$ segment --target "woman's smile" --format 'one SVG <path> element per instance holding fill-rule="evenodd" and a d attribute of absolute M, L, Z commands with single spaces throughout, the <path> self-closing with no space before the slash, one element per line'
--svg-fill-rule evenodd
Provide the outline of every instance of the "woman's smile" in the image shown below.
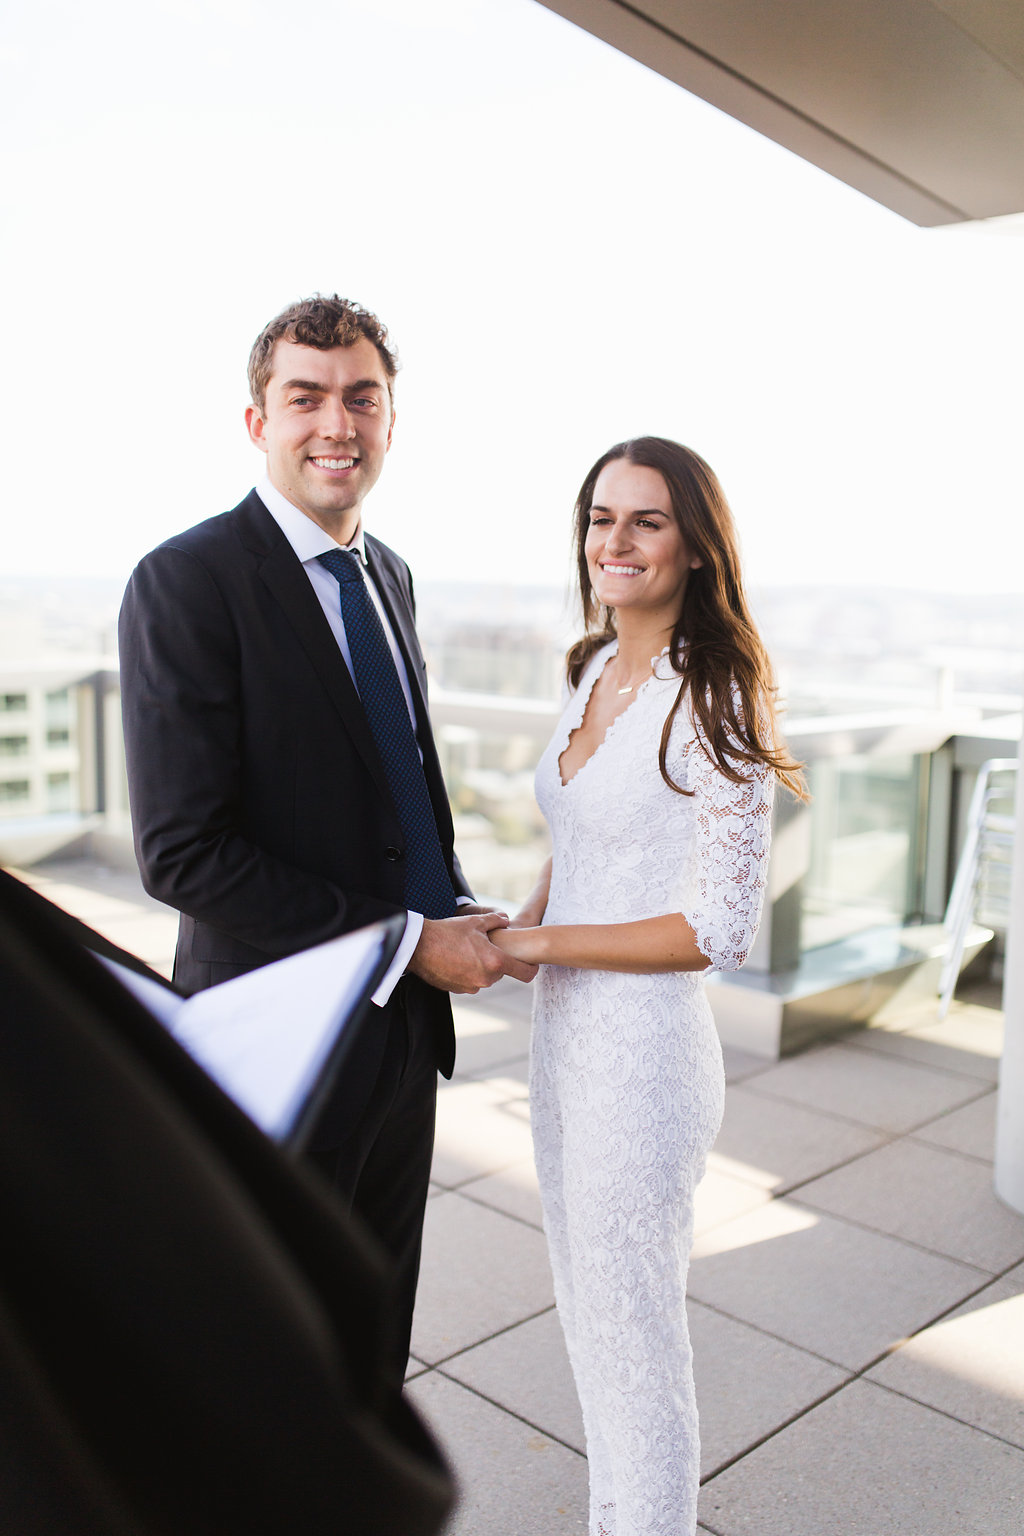
<path fill-rule="evenodd" d="M 633 577 L 642 574 L 643 568 L 638 566 L 620 564 L 611 562 L 603 562 L 600 567 L 606 575 L 613 576 Z"/>

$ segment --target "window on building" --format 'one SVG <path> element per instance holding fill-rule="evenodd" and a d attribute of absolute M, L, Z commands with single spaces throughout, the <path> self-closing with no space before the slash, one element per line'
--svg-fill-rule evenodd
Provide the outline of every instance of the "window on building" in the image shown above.
<path fill-rule="evenodd" d="M 27 711 L 28 705 L 28 693 L 0 693 L 0 713 L 14 713 Z"/>
<path fill-rule="evenodd" d="M 10 804 L 28 800 L 30 795 L 30 782 L 26 779 L 21 780 L 0 780 L 0 803 Z"/>
<path fill-rule="evenodd" d="M 57 747 L 70 744 L 70 730 L 65 727 L 47 729 L 47 746 L 52 747 Z"/>
<path fill-rule="evenodd" d="M 65 688 L 47 693 L 45 701 L 45 715 L 47 726 L 57 728 L 70 726 L 70 690 Z"/>
<path fill-rule="evenodd" d="M 47 807 L 51 812 L 71 810 L 71 773 L 63 772 L 47 774 Z"/>
<path fill-rule="evenodd" d="M 0 737 L 0 757 L 18 757 L 27 755 L 29 750 L 29 739 L 27 735 L 7 735 Z"/>

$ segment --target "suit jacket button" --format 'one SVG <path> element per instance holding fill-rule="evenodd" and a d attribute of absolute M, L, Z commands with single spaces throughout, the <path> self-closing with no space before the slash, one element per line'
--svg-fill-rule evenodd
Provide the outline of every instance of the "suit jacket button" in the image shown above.
<path fill-rule="evenodd" d="M 385 857 L 392 862 L 402 859 L 402 850 L 394 846 L 390 846 L 385 849 Z"/>

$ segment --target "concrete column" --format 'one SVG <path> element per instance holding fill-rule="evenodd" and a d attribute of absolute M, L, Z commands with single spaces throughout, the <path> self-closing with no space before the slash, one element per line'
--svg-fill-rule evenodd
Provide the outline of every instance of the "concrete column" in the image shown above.
<path fill-rule="evenodd" d="M 1024 742 L 1022 738 L 1019 756 L 1011 895 L 1004 988 L 1005 1038 L 999 1082 L 995 1167 L 995 1190 L 1001 1200 L 1024 1215 Z"/>

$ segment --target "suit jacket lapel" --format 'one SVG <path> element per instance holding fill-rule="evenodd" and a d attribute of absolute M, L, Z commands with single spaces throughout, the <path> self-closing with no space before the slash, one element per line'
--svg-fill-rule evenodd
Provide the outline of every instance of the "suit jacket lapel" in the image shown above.
<path fill-rule="evenodd" d="M 258 575 L 279 604 L 327 694 L 342 719 L 381 794 L 387 796 L 382 765 L 358 694 L 309 580 L 287 539 L 254 491 L 237 510 L 242 541 L 255 557 Z"/>

